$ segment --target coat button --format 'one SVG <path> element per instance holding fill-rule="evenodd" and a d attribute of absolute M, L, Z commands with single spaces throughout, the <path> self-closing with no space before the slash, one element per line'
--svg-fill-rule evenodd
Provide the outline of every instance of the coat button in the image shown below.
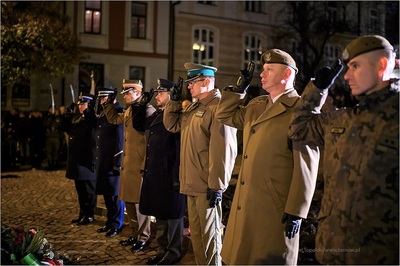
<path fill-rule="evenodd" d="M 241 181 L 241 185 L 244 185 L 245 183 L 242 179 Z"/>
<path fill-rule="evenodd" d="M 255 133 L 255 129 L 252 129 L 251 132 L 253 135 Z"/>
<path fill-rule="evenodd" d="M 241 210 L 241 206 L 238 206 L 237 209 L 240 210 Z"/>
<path fill-rule="evenodd" d="M 245 156 L 244 154 L 244 159 L 247 159 L 248 158 L 247 153 Z"/>

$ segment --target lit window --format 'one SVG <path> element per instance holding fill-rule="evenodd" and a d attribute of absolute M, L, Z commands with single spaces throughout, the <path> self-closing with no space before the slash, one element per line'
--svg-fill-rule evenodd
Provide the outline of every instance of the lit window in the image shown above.
<path fill-rule="evenodd" d="M 89 33 L 100 34 L 101 32 L 101 1 L 85 1 L 85 23 L 84 27 L 85 33 Z"/>
<path fill-rule="evenodd" d="M 261 71 L 261 67 L 259 61 L 263 52 L 262 49 L 262 42 L 260 37 L 256 35 L 254 35 L 248 34 L 250 35 L 245 35 L 244 40 L 244 52 L 243 65 L 244 69 L 246 67 L 248 62 L 250 61 L 254 61 L 256 63 L 258 72 L 259 71 Z"/>
<path fill-rule="evenodd" d="M 193 62 L 211 66 L 213 66 L 214 62 L 214 43 L 215 39 L 213 30 L 203 28 L 194 30 L 193 35 L 193 43 L 192 47 L 193 57 Z"/>

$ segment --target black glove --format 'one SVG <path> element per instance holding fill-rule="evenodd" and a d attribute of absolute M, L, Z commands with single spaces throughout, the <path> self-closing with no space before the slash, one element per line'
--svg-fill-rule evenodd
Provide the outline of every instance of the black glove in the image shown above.
<path fill-rule="evenodd" d="M 183 80 L 180 76 L 175 86 L 174 87 L 170 89 L 170 99 L 174 101 L 179 101 L 181 96 L 182 90 Z"/>
<path fill-rule="evenodd" d="M 150 102 L 152 98 L 154 93 L 154 89 L 152 87 L 150 91 L 151 92 L 147 92 L 143 91 L 142 94 L 142 96 L 139 102 L 139 105 L 145 106 Z"/>
<path fill-rule="evenodd" d="M 329 66 L 326 66 L 316 71 L 315 79 L 313 81 L 314 85 L 318 88 L 323 90 L 328 89 L 334 84 L 335 80 L 339 75 L 341 72 L 343 68 L 343 64 L 342 64 L 341 60 L 338 59 L 335 65 L 332 70 Z"/>
<path fill-rule="evenodd" d="M 237 81 L 235 86 L 230 85 L 230 86 L 224 88 L 225 90 L 229 90 L 234 92 L 237 93 L 245 93 L 247 90 L 251 82 L 253 75 L 255 63 L 252 61 L 251 60 L 248 64 L 246 69 L 244 69 L 240 70 L 241 73 Z"/>
<path fill-rule="evenodd" d="M 116 165 L 113 165 L 113 170 L 112 171 L 114 176 L 119 176 L 120 174 L 120 167 Z"/>
<path fill-rule="evenodd" d="M 207 201 L 208 199 L 210 203 L 210 207 L 213 208 L 217 206 L 222 200 L 222 190 L 215 190 L 217 191 L 208 188 L 207 191 Z"/>
<path fill-rule="evenodd" d="M 113 94 L 109 94 L 107 99 L 106 103 L 111 104 L 113 104 L 115 99 L 116 99 L 118 91 L 117 88 L 114 88 L 114 92 Z"/>
<path fill-rule="evenodd" d="M 88 105 L 88 109 L 90 110 L 94 110 L 95 108 L 96 100 L 98 99 L 93 98 L 93 99 L 89 101 Z"/>
<path fill-rule="evenodd" d="M 175 181 L 173 183 L 173 190 L 177 192 L 180 192 L 180 183 Z"/>
<path fill-rule="evenodd" d="M 66 110 L 66 114 L 70 114 L 74 112 L 76 105 L 77 104 L 73 102 L 69 105 L 71 106 L 68 106 Z"/>
<path fill-rule="evenodd" d="M 285 234 L 289 239 L 294 238 L 294 237 L 299 231 L 301 225 L 302 219 L 302 218 L 285 213 L 284 214 L 282 218 L 282 224 L 286 222 L 285 230 Z"/>

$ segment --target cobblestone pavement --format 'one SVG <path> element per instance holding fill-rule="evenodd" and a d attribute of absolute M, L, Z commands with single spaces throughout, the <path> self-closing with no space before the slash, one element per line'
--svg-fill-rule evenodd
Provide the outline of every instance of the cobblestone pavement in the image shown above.
<path fill-rule="evenodd" d="M 141 251 L 133 254 L 129 250 L 131 246 L 125 247 L 119 245 L 119 241 L 128 237 L 130 232 L 128 222 L 124 223 L 122 232 L 113 238 L 106 238 L 103 233 L 99 234 L 95 230 L 104 225 L 106 217 L 96 214 L 94 223 L 85 226 L 71 225 L 71 220 L 77 217 L 78 211 L 78 203 L 73 181 L 65 178 L 65 170 L 53 171 L 33 170 L 1 173 L 1 224 L 9 226 L 23 226 L 27 228 L 35 228 L 43 231 L 47 239 L 59 254 L 76 262 L 80 265 L 144 265 L 146 260 L 156 254 L 157 244 L 154 238 L 155 234 L 155 224 L 152 223 L 152 234 L 150 245 Z M 195 261 L 189 238 L 185 237 L 184 242 L 185 255 L 178 264 L 183 265 L 194 265 Z"/>

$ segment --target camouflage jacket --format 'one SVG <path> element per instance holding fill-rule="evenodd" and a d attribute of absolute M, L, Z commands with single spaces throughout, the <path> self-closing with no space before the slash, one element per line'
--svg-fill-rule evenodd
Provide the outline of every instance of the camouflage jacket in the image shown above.
<path fill-rule="evenodd" d="M 295 111 L 290 128 L 290 137 L 295 140 L 323 146 L 324 154 L 323 158 L 324 192 L 320 210 L 315 253 L 318 260 L 323 264 L 398 264 L 399 260 L 399 147 L 399 93 L 394 88 L 393 84 L 369 95 L 358 97 L 359 103 L 355 108 L 340 109 L 325 113 L 319 113 L 326 98 L 327 91 L 321 91 L 310 82 L 302 96 L 302 103 Z"/>

